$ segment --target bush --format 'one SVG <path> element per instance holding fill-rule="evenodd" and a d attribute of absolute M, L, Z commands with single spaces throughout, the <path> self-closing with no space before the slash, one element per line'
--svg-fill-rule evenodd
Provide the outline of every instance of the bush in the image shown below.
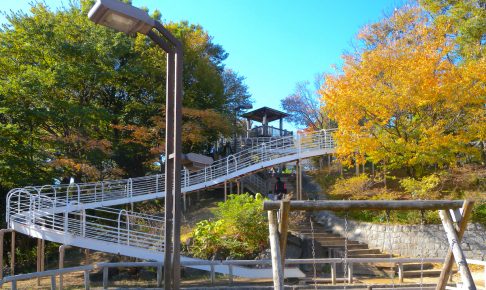
<path fill-rule="evenodd" d="M 439 176 L 437 174 L 433 174 L 428 176 L 423 177 L 420 181 L 412 178 L 406 178 L 400 181 L 400 184 L 407 193 L 411 194 L 412 199 L 431 199 L 431 192 L 435 190 L 439 185 L 441 181 Z"/>
<path fill-rule="evenodd" d="M 218 202 L 218 207 L 215 213 L 217 219 L 214 221 L 205 220 L 198 223 L 192 233 L 193 242 L 188 251 L 195 257 L 206 259 L 216 256 L 219 260 L 227 257 L 238 258 L 245 258 L 249 259 L 253 258 L 262 250 L 267 247 L 268 227 L 266 217 L 263 210 L 263 202 L 264 198 L 259 193 L 254 197 L 247 193 L 240 195 L 229 195 L 227 202 Z"/>
<path fill-rule="evenodd" d="M 361 174 L 361 175 L 353 177 L 347 179 L 341 178 L 337 179 L 334 185 L 333 185 L 329 194 L 336 198 L 345 199 L 351 198 L 352 199 L 360 199 L 367 198 L 366 191 L 372 187 L 373 183 L 371 179 L 365 174 Z"/>

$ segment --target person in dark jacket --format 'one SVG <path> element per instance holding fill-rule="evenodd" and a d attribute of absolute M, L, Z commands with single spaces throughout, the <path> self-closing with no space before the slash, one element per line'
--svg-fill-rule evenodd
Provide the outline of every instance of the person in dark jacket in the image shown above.
<path fill-rule="evenodd" d="M 283 196 L 286 192 L 286 187 L 285 183 L 280 180 L 280 177 L 276 177 L 277 181 L 275 184 L 274 188 L 274 192 L 278 200 L 281 200 Z"/>

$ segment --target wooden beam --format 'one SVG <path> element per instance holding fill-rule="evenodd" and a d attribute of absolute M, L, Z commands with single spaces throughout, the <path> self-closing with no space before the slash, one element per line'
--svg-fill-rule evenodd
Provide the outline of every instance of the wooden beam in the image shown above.
<path fill-rule="evenodd" d="M 438 283 L 435 290 L 443 290 L 446 288 L 448 277 L 451 273 L 452 267 L 454 260 L 453 254 L 451 249 L 449 249 L 445 259 Z M 467 228 L 467 223 L 470 216 L 473 208 L 474 202 L 470 200 L 465 200 L 462 209 L 462 218 L 458 223 L 459 231 L 457 232 L 458 242 L 460 243 Z"/>
<path fill-rule="evenodd" d="M 280 249 L 278 231 L 276 212 L 272 210 L 268 211 L 269 229 L 270 246 L 271 250 L 272 270 L 273 277 L 274 289 L 279 290 L 284 290 L 284 279 L 280 253 Z"/>
<path fill-rule="evenodd" d="M 428 210 L 451 209 L 460 208 L 464 202 L 460 200 L 397 200 L 393 201 L 389 200 L 346 200 L 342 201 L 328 200 L 315 200 L 311 201 L 290 201 L 290 210 L 303 210 L 305 211 L 320 210 L 343 211 L 348 210 L 361 210 L 365 209 L 372 210 Z M 278 210 L 280 207 L 280 201 L 265 201 L 263 206 L 264 210 Z"/>
<path fill-rule="evenodd" d="M 448 211 L 444 210 L 440 210 L 439 215 L 442 221 L 447 238 L 455 260 L 459 270 L 464 287 L 464 289 L 472 290 L 476 290 L 476 288 L 466 260 L 466 258 L 460 246 L 460 240 L 459 240 L 455 229 L 450 215 Z"/>
<path fill-rule="evenodd" d="M 279 242 L 280 240 L 280 249 L 281 255 L 282 265 L 285 265 L 286 250 L 287 240 L 288 227 L 289 219 L 289 214 L 290 204 L 289 200 L 282 200 L 281 202 L 280 213 L 279 231 L 280 237 Z M 283 271 L 285 270 L 284 268 Z"/>

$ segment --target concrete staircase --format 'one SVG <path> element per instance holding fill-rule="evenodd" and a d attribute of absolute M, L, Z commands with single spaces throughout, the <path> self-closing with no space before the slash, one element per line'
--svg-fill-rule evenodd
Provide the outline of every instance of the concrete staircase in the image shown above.
<path fill-rule="evenodd" d="M 314 244 L 322 249 L 316 252 L 316 258 L 333 258 L 345 256 L 345 238 L 337 234 L 326 231 L 325 228 L 314 221 L 314 230 L 312 230 L 309 223 L 293 227 L 289 229 L 290 233 L 303 239 L 311 240 L 314 235 Z M 394 276 L 398 281 L 398 268 L 394 265 L 390 263 L 380 263 L 376 264 L 354 264 L 354 275 L 366 277 L 367 276 L 390 277 Z M 347 244 L 347 258 L 389 258 L 390 254 L 382 252 L 381 249 L 371 248 L 366 244 L 358 241 L 348 239 Z M 427 277 L 440 277 L 440 269 L 434 269 L 432 263 L 425 263 L 422 265 L 418 263 L 403 264 L 404 271 L 403 274 L 404 278 L 412 278 Z M 343 274 L 343 270 L 338 267 L 338 277 Z M 322 272 L 317 276 L 327 277 L 326 273 Z M 306 276 L 310 277 L 314 276 L 311 270 Z"/>

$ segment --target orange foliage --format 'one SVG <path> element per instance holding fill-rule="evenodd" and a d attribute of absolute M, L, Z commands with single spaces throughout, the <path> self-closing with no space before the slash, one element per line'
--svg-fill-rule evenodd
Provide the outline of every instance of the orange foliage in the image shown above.
<path fill-rule="evenodd" d="M 392 167 L 412 167 L 433 164 L 443 165 L 456 163 L 458 155 L 479 153 L 469 144 L 473 141 L 486 139 L 485 129 L 486 62 L 484 58 L 472 61 L 462 62 L 450 58 L 454 54 L 455 44 L 447 35 L 448 24 L 435 25 L 430 23 L 423 11 L 416 7 L 405 7 L 381 22 L 364 28 L 358 36 L 362 43 L 362 48 L 357 54 L 344 56 L 344 64 L 340 73 L 328 76 L 320 92 L 332 119 L 338 123 L 338 131 L 336 135 L 338 145 L 337 154 L 348 165 L 356 159 L 358 163 L 364 162 L 365 156 L 374 162 L 385 161 Z"/>

